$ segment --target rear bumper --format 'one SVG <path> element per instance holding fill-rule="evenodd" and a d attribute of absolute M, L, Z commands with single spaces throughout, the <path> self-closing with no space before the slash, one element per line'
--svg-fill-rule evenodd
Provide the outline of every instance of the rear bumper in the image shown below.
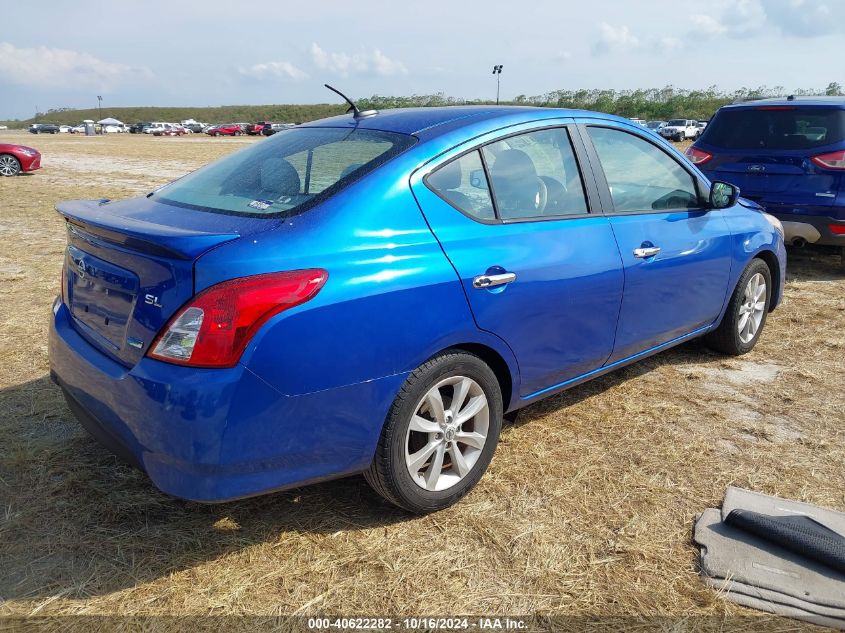
<path fill-rule="evenodd" d="M 819 207 L 820 214 L 796 213 L 774 205 L 765 205 L 767 212 L 781 220 L 784 226 L 785 236 L 784 240 L 786 244 L 803 243 L 812 243 L 823 245 L 845 246 L 845 234 L 834 233 L 831 227 L 843 227 L 839 230 L 845 231 L 845 217 L 835 217 L 831 214 L 838 210 L 834 207 Z"/>
<path fill-rule="evenodd" d="M 195 501 L 216 502 L 239 498 L 356 473 L 368 468 L 388 409 L 405 376 L 399 375 L 294 397 L 282 394 L 241 365 L 228 369 L 192 369 L 144 358 L 130 370 L 104 355 L 82 338 L 73 328 L 67 308 L 58 299 L 54 305 L 49 338 L 51 376 L 65 391 L 69 405 L 82 424 L 109 449 L 143 469 L 158 488 L 170 495 Z"/>

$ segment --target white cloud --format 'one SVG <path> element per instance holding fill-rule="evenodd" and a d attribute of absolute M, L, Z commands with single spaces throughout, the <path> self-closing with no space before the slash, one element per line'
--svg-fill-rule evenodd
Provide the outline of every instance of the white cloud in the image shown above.
<path fill-rule="evenodd" d="M 372 61 L 376 73 L 383 76 L 398 74 L 407 74 L 408 71 L 405 65 L 401 62 L 397 60 L 392 60 L 385 55 L 378 49 L 374 49 L 372 55 Z"/>
<path fill-rule="evenodd" d="M 845 4 L 840 0 L 832 2 L 821 2 L 817 0 L 759 0 L 763 11 L 770 24 L 774 25 L 786 34 L 806 38 L 814 37 L 842 31 L 845 27 Z"/>
<path fill-rule="evenodd" d="M 611 51 L 620 51 L 634 49 L 639 47 L 641 43 L 639 39 L 631 31 L 627 25 L 614 26 L 604 22 L 599 24 L 599 40 L 594 44 L 592 49 L 594 55 L 599 55 L 607 53 Z"/>
<path fill-rule="evenodd" d="M 356 53 L 336 52 L 327 52 L 316 43 L 312 43 L 310 51 L 312 62 L 318 69 L 345 77 L 353 73 L 362 74 L 373 73 L 384 76 L 409 73 L 407 67 L 400 61 L 389 58 L 377 48 L 370 51 L 362 50 Z"/>
<path fill-rule="evenodd" d="M 739 0 L 718 17 L 700 14 L 692 16 L 693 31 L 689 35 L 720 36 L 739 38 L 768 33 L 779 33 L 796 37 L 809 38 L 827 35 L 845 30 L 845 1 L 823 2 L 817 0 Z"/>
<path fill-rule="evenodd" d="M 238 72 L 243 75 L 258 79 L 275 78 L 288 78 L 298 80 L 307 78 L 308 74 L 299 68 L 287 61 L 275 62 L 258 63 L 248 67 L 239 67 Z"/>
<path fill-rule="evenodd" d="M 33 86 L 78 86 L 95 88 L 104 90 L 115 84 L 151 78 L 153 74 L 148 68 L 142 67 L 135 68 L 122 64 L 107 62 L 87 53 L 42 46 L 34 48 L 18 48 L 7 42 L 0 42 L 0 78 L 15 84 Z"/>
<path fill-rule="evenodd" d="M 696 14 L 691 17 L 691 21 L 695 33 L 712 36 L 726 33 L 728 29 L 720 22 L 711 16 L 702 14 Z"/>

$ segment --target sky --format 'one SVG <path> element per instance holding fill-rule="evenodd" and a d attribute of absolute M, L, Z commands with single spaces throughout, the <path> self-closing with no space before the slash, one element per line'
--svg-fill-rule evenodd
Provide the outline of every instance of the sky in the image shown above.
<path fill-rule="evenodd" d="M 841 62 L 845 29 L 845 0 L 614 0 L 572 1 L 430 0 L 412 3 L 399 0 L 311 0 L 307 1 L 243 0 L 235 3 L 189 0 L 47 0 L 5 3 L 0 20 L 0 118 L 30 118 L 36 109 L 96 107 L 99 94 L 105 107 L 141 105 L 186 106 L 287 103 L 325 103 L 339 100 L 322 86 L 328 82 L 354 97 L 443 93 L 462 98 L 496 98 L 492 65 L 502 63 L 501 94 L 504 99 L 562 89 L 595 88 L 627 89 L 661 87 L 736 89 L 742 87 L 824 88 L 833 80 L 845 85 L 845 63 Z"/>

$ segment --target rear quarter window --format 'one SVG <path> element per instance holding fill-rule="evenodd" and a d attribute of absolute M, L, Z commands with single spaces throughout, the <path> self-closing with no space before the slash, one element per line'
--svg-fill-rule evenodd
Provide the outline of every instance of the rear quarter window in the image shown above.
<path fill-rule="evenodd" d="M 771 149 L 790 150 L 811 149 L 845 141 L 845 110 L 832 108 L 772 107 L 728 109 L 720 111 L 715 118 L 705 129 L 701 142 L 725 149 Z"/>

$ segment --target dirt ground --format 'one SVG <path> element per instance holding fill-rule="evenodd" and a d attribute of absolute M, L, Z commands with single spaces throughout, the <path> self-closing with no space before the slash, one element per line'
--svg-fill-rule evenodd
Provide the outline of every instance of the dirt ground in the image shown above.
<path fill-rule="evenodd" d="M 390 614 L 394 615 L 517 614 L 666 617 L 673 631 L 744 615 L 726 628 L 795 630 L 803 625 L 766 617 L 723 601 L 698 578 L 691 529 L 696 512 L 718 506 L 729 484 L 845 510 L 845 277 L 837 256 L 810 249 L 791 251 L 784 305 L 769 317 L 760 345 L 748 356 L 726 359 L 693 342 L 533 405 L 504 430 L 493 464 L 474 492 L 456 507 L 431 516 L 412 518 L 386 505 L 357 477 L 239 502 L 208 506 L 174 500 L 156 491 L 143 474 L 120 464 L 81 430 L 48 378 L 47 331 L 50 305 L 58 291 L 65 230 L 53 204 L 69 198 L 121 198 L 141 193 L 253 141 L 249 139 L 167 138 L 127 135 L 92 138 L 1 132 L 0 141 L 32 144 L 45 154 L 42 171 L 0 181 L 0 615 L 40 615 Z"/>

